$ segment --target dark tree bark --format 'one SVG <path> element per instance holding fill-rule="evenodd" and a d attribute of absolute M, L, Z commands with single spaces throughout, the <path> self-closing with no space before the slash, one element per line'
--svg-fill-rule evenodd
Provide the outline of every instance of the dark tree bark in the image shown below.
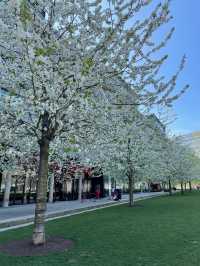
<path fill-rule="evenodd" d="M 169 195 L 172 196 L 172 191 L 171 180 L 170 177 L 168 181 L 169 189 Z"/>
<path fill-rule="evenodd" d="M 22 204 L 26 204 L 25 197 L 25 177 L 24 175 L 23 182 L 23 186 L 22 197 L 21 201 L 22 199 Z"/>
<path fill-rule="evenodd" d="M 74 200 L 74 196 L 75 184 L 75 180 L 76 179 L 72 178 L 72 200 Z"/>
<path fill-rule="evenodd" d="M 161 183 L 162 187 L 163 192 L 165 189 L 165 182 L 163 182 Z"/>
<path fill-rule="evenodd" d="M 27 171 L 25 171 L 24 183 L 23 190 L 23 204 L 27 204 L 27 199 L 28 193 L 27 189 L 28 190 L 29 179 L 30 175 L 29 177 L 29 172 Z"/>
<path fill-rule="evenodd" d="M 181 194 L 183 195 L 184 194 L 183 185 L 183 181 L 181 181 Z"/>
<path fill-rule="evenodd" d="M 3 174 L 0 170 L 0 191 L 1 193 L 1 188 L 3 176 Z"/>
<path fill-rule="evenodd" d="M 40 245 L 45 243 L 45 218 L 47 195 L 47 188 L 48 168 L 49 147 L 49 140 L 46 138 L 41 138 L 43 139 L 39 142 L 40 148 L 40 157 L 39 168 L 38 179 L 36 197 L 35 219 L 34 221 L 33 242 L 34 245 Z"/>
<path fill-rule="evenodd" d="M 185 192 L 187 190 L 186 185 L 187 185 L 186 181 L 184 184 Z"/>
<path fill-rule="evenodd" d="M 189 181 L 189 185 L 190 193 L 192 190 L 192 185 L 191 181 Z"/>
<path fill-rule="evenodd" d="M 34 179 L 30 178 L 29 189 L 28 193 L 27 202 L 30 203 L 31 198 L 32 186 L 33 180 Z"/>
<path fill-rule="evenodd" d="M 134 173 L 131 161 L 131 148 L 130 146 L 131 140 L 129 137 L 128 141 L 127 150 L 127 160 L 128 164 L 127 175 L 129 182 L 129 207 L 132 207 L 134 204 L 133 191 L 134 193 Z"/>
<path fill-rule="evenodd" d="M 130 177 L 129 178 L 129 205 L 130 207 L 134 206 L 134 199 L 133 195 L 134 189 L 134 181 L 132 176 Z"/>
<path fill-rule="evenodd" d="M 151 192 L 151 186 L 149 181 L 148 184 L 148 192 Z"/>

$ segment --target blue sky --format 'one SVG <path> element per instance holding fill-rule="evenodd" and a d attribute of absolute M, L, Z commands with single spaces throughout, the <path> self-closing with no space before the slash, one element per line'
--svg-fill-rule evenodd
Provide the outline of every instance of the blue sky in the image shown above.
<path fill-rule="evenodd" d="M 200 84 L 200 34 L 199 36 L 200 28 L 200 0 L 171 0 L 171 11 L 174 18 L 172 22 L 176 29 L 173 37 L 168 44 L 166 50 L 169 54 L 170 58 L 164 70 L 167 76 L 175 70 L 182 55 L 186 53 L 187 59 L 185 68 L 179 79 L 178 84 L 178 88 L 183 86 L 186 84 L 190 84 L 190 88 L 184 96 L 174 103 L 174 110 L 177 115 L 177 120 L 170 126 L 171 130 L 175 133 L 188 133 L 194 131 L 200 130 Z"/>

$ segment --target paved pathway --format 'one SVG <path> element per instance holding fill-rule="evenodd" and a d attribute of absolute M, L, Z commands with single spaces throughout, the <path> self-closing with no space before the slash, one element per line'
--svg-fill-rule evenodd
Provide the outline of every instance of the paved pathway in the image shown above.
<path fill-rule="evenodd" d="M 102 199 L 96 200 L 92 199 L 88 200 L 87 199 L 82 202 L 78 201 L 79 200 L 73 201 L 67 201 L 51 203 L 47 203 L 47 218 L 55 217 L 65 215 L 67 214 L 99 207 L 113 204 L 117 203 L 107 197 Z M 28 204 L 26 205 L 21 205 L 11 206 L 7 208 L 0 208 L 0 228 L 12 226 L 29 222 L 33 221 L 34 214 L 35 204 Z M 146 198 L 154 196 L 159 196 L 167 193 L 161 192 L 153 193 L 138 193 L 134 195 L 134 199 Z M 128 199 L 128 195 L 123 195 L 121 202 L 126 202 Z"/>

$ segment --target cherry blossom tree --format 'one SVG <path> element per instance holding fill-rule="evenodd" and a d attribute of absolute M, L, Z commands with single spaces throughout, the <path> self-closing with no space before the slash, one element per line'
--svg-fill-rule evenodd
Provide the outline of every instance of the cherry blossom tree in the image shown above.
<path fill-rule="evenodd" d="M 178 181 L 181 185 L 181 195 L 184 192 L 183 185 L 185 182 L 185 188 L 188 181 L 191 189 L 191 180 L 198 176 L 199 172 L 199 159 L 191 149 L 186 145 L 182 143 L 181 144 L 181 140 L 178 136 L 173 140 L 172 144 L 175 147 L 173 147 L 171 155 L 173 159 L 174 171 L 174 179 Z"/>
<path fill-rule="evenodd" d="M 66 142 L 83 132 L 88 134 L 93 134 L 94 130 L 98 130 L 96 107 L 97 102 L 101 102 L 105 112 L 110 106 L 123 104 L 136 105 L 143 105 L 164 103 L 168 105 L 182 94 L 187 87 L 183 88 L 177 95 L 173 95 L 173 90 L 176 85 L 176 80 L 183 67 L 185 59 L 184 57 L 177 72 L 167 81 L 159 73 L 161 66 L 167 61 L 167 55 L 160 58 L 155 54 L 169 41 L 174 29 L 171 29 L 160 43 L 153 42 L 153 33 L 171 19 L 168 0 L 160 4 L 146 18 L 138 20 L 135 19 L 151 1 L 132 0 L 110 1 L 97 0 L 89 1 L 23 0 L 2 0 L 0 4 L 0 69 L 1 75 L 0 86 L 7 89 L 9 93 L 4 97 L 0 109 L 3 128 L 7 134 L 15 134 L 34 137 L 39 146 L 40 154 L 37 191 L 37 197 L 33 238 L 34 245 L 45 243 L 45 235 L 44 222 L 45 218 L 49 148 L 56 137 L 65 138 Z M 135 100 L 131 102 L 124 102 L 124 92 L 128 89 Z"/>

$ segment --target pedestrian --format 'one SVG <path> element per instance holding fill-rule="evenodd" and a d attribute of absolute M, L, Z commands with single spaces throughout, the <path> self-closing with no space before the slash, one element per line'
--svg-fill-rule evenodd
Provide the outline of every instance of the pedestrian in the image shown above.
<path fill-rule="evenodd" d="M 97 188 L 95 193 L 96 199 L 99 199 L 100 197 L 100 190 L 101 189 Z"/>

